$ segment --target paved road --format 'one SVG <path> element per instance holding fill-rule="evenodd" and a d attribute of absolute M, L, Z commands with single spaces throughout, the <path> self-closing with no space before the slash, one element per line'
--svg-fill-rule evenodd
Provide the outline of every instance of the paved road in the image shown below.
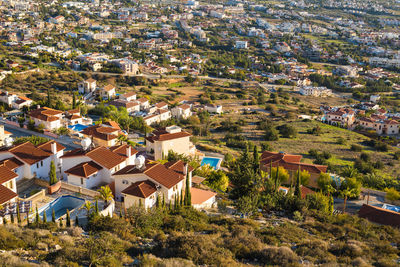
<path fill-rule="evenodd" d="M 70 150 L 81 147 L 78 145 L 73 143 L 73 141 L 77 141 L 67 136 L 63 136 L 58 138 L 55 138 L 39 133 L 25 129 L 20 128 L 12 125 L 6 124 L 4 124 L 5 130 L 12 133 L 12 137 L 16 138 L 17 137 L 22 137 L 36 135 L 34 136 L 39 136 L 54 140 L 62 144 L 66 147 L 66 150 Z"/>

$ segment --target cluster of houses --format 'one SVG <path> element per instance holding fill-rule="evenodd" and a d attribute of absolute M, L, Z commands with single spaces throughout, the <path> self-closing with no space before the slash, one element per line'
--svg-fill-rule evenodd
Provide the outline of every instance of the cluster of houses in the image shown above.
<path fill-rule="evenodd" d="M 380 135 L 398 135 L 400 126 L 400 114 L 389 113 L 385 110 L 378 107 L 380 106 L 373 102 L 359 104 L 358 108 L 352 107 L 321 107 L 321 109 L 324 114 L 321 120 L 326 123 L 350 129 L 356 129 L 357 127 L 366 130 L 371 130 Z M 373 113 L 367 116 L 365 110 L 371 110 Z"/>
<path fill-rule="evenodd" d="M 1 102 L 14 109 L 21 109 L 25 106 L 29 107 L 33 102 L 33 100 L 23 96 L 19 96 L 15 94 L 10 93 L 7 91 L 3 91 L 1 92 L 0 93 L 0 102 Z"/>
<path fill-rule="evenodd" d="M 154 206 L 157 197 L 164 197 L 166 202 L 174 201 L 175 197 L 182 194 L 186 187 L 186 181 L 192 187 L 192 168 L 186 163 L 180 160 L 170 161 L 163 164 L 156 160 L 165 157 L 170 150 L 187 155 L 194 155 L 196 149 L 189 140 L 191 135 L 175 125 L 155 132 L 146 138 L 146 144 L 148 152 L 147 158 L 129 145 L 120 143 L 109 146 L 95 144 L 90 137 L 82 140 L 81 147 L 70 151 L 65 151 L 65 147 L 53 140 L 39 145 L 34 145 L 30 142 L 14 145 L 8 143 L 0 149 L 0 204 L 16 201 L 17 197 L 17 180 L 36 178 L 48 181 L 51 161 L 55 163 L 57 174 L 64 182 L 76 186 L 89 189 L 95 189 L 108 184 L 113 191 L 116 201 L 123 202 L 126 208 L 141 203 L 147 208 Z M 191 192 L 194 208 L 204 208 L 214 206 L 216 194 L 210 191 L 199 189 L 195 189 Z"/>

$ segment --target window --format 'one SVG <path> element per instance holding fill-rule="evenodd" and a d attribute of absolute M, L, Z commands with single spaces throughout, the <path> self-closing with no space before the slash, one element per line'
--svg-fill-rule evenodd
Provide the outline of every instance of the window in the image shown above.
<path fill-rule="evenodd" d="M 122 184 L 127 184 L 130 183 L 126 180 L 122 180 Z"/>
<path fill-rule="evenodd" d="M 43 161 L 41 161 L 41 167 L 43 167 Z"/>
<path fill-rule="evenodd" d="M 81 179 L 81 185 L 83 185 L 84 184 L 83 179 L 82 177 Z"/>
<path fill-rule="evenodd" d="M 39 163 L 37 163 L 36 166 L 36 168 L 39 168 Z"/>

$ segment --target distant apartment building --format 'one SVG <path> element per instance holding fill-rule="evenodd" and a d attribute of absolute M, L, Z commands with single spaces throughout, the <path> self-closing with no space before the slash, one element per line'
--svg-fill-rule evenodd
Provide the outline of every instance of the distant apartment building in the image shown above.
<path fill-rule="evenodd" d="M 235 44 L 235 48 L 238 49 L 247 49 L 248 47 L 248 42 L 246 41 L 236 41 Z"/>
<path fill-rule="evenodd" d="M 324 97 L 331 96 L 332 94 L 332 90 L 325 87 L 304 86 L 303 86 L 301 87 L 300 88 L 300 94 L 307 96 Z"/>

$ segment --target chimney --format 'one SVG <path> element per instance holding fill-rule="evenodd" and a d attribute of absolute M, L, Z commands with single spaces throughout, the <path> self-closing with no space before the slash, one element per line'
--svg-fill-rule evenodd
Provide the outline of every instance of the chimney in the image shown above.
<path fill-rule="evenodd" d="M 57 145 L 55 141 L 51 143 L 51 151 L 53 154 L 57 154 Z"/>
<path fill-rule="evenodd" d="M 126 147 L 126 155 L 128 158 L 128 160 L 131 156 L 131 148 L 128 144 Z"/>

